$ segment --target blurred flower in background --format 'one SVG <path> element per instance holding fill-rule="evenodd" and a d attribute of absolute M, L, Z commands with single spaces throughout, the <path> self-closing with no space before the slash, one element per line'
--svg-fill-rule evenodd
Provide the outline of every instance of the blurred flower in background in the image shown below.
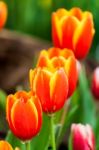
<path fill-rule="evenodd" d="M 7 19 L 7 14 L 8 14 L 7 10 L 7 6 L 6 3 L 5 3 L 2 1 L 0 1 L 0 28 L 1 30 L 3 26 L 4 26 Z"/>
<path fill-rule="evenodd" d="M 90 125 L 86 124 L 88 125 L 76 124 L 72 124 L 71 129 L 71 137 L 72 149 L 75 150 L 95 150 L 95 139 L 93 131 Z"/>
<path fill-rule="evenodd" d="M 91 82 L 92 86 L 91 84 L 92 87 L 91 88 L 93 95 L 95 98 L 95 99 L 99 100 L 99 67 L 97 67 L 93 72 L 92 81 Z"/>

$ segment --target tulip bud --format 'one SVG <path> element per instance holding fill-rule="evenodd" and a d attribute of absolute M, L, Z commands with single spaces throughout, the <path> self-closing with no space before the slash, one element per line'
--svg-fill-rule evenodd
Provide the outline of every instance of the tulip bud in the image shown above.
<path fill-rule="evenodd" d="M 71 131 L 71 137 L 72 149 L 75 150 L 95 150 L 95 140 L 94 136 L 93 131 L 90 125 L 86 124 L 88 125 L 76 124 L 72 124 Z"/>
<path fill-rule="evenodd" d="M 63 68 L 58 69 L 54 72 L 52 72 L 46 68 L 37 68 L 33 70 L 30 70 L 30 81 L 31 89 L 39 98 L 41 102 L 43 110 L 45 113 L 49 113 L 50 114 L 55 112 L 61 109 L 63 106 L 67 98 L 68 90 L 68 80 L 65 72 Z"/>
<path fill-rule="evenodd" d="M 0 150 L 13 150 L 12 146 L 7 142 L 2 140 L 0 142 Z"/>
<path fill-rule="evenodd" d="M 42 112 L 41 105 L 37 96 L 33 95 L 31 94 L 33 93 L 29 93 L 22 91 L 18 92 L 13 95 L 9 95 L 7 98 L 6 111 L 6 116 L 9 126 L 11 130 L 14 134 L 16 136 L 22 140 L 24 140 L 22 141 L 28 140 L 35 136 L 40 130 L 42 122 Z"/>
<path fill-rule="evenodd" d="M 5 24 L 7 17 L 7 5 L 2 1 L 0 1 L 0 29 L 2 29 L 2 28 Z"/>
<path fill-rule="evenodd" d="M 79 8 L 72 8 L 72 9 L 68 11 L 66 9 L 60 8 L 62 9 L 59 9 L 55 12 L 52 15 L 52 36 L 53 42 L 55 47 L 60 48 L 66 48 L 70 49 L 74 52 L 75 56 L 77 59 L 81 59 L 85 58 L 88 53 L 91 46 L 92 41 L 95 31 L 93 23 L 93 17 L 91 13 L 92 12 L 85 11 L 87 12 L 81 12 L 83 11 Z"/>
<path fill-rule="evenodd" d="M 92 87 L 91 87 L 93 95 L 96 99 L 99 99 L 99 67 L 98 67 L 94 70 L 92 80 Z"/>

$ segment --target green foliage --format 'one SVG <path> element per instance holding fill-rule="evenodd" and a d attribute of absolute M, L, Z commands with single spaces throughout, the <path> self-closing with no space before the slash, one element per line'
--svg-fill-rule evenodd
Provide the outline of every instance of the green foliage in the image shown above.
<path fill-rule="evenodd" d="M 2 90 L 0 90 L 0 109 L 4 111 L 5 111 L 6 98 L 6 93 Z"/>
<path fill-rule="evenodd" d="M 75 107 L 73 106 L 78 105 L 78 109 L 77 110 L 74 118 L 74 122 L 80 122 L 85 124 L 88 123 L 92 125 L 94 128 L 96 125 L 96 116 L 95 118 L 96 113 L 95 115 L 96 112 L 94 100 L 92 95 L 88 84 L 88 80 L 86 76 L 86 74 L 84 68 L 83 68 L 80 73 L 79 77 L 78 86 L 73 96 L 72 97 L 72 107 Z"/>
<path fill-rule="evenodd" d="M 91 94 L 90 88 L 88 86 L 88 79 L 86 77 L 85 71 L 83 68 L 81 72 L 80 71 L 79 82 L 79 86 L 80 92 L 82 99 L 82 103 L 83 113 L 83 117 L 82 115 L 83 119 L 83 123 L 90 123 L 94 128 L 96 124 L 95 112 L 96 114 L 95 106 L 93 98 Z"/>

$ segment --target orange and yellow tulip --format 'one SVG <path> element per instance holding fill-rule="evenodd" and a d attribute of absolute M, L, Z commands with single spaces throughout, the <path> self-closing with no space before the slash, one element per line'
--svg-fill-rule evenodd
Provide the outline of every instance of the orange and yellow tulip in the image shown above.
<path fill-rule="evenodd" d="M 68 77 L 69 88 L 68 93 L 68 97 L 70 97 L 73 93 L 76 87 L 77 79 L 77 67 L 76 60 L 72 51 L 67 49 L 64 49 L 62 50 L 58 48 L 51 48 L 47 51 L 45 50 L 41 51 L 39 59 L 37 65 L 37 67 L 41 67 L 42 68 L 47 67 L 51 70 L 53 71 L 58 69 L 59 68 L 63 67 L 66 73 L 67 79 Z"/>
<path fill-rule="evenodd" d="M 66 10 L 66 9 L 60 8 L 62 9 L 59 9 L 55 12 L 52 15 L 52 36 L 53 42 L 55 47 L 62 48 L 67 48 L 72 49 L 74 53 L 76 58 L 78 59 L 82 59 L 87 55 L 89 50 L 91 46 L 92 41 L 95 31 L 93 23 L 93 17 L 91 13 L 91 12 L 86 11 L 84 12 L 79 8 L 73 8 L 69 11 Z"/>
<path fill-rule="evenodd" d="M 0 142 L 0 150 L 13 150 L 12 146 L 7 142 L 2 140 Z"/>
<path fill-rule="evenodd" d="M 0 29 L 2 29 L 5 24 L 7 17 L 7 5 L 2 1 L 0 1 Z"/>
<path fill-rule="evenodd" d="M 42 123 L 42 110 L 41 105 L 39 99 L 30 92 L 31 93 L 28 93 L 24 91 L 20 91 L 16 93 L 14 94 L 16 95 L 10 95 L 7 97 L 6 112 L 6 117 L 10 128 L 14 134 L 16 136 L 22 140 L 24 140 L 22 141 L 28 140 L 35 136 L 40 130 Z"/>
<path fill-rule="evenodd" d="M 49 68 L 37 68 L 33 70 L 30 70 L 30 83 L 32 91 L 36 93 L 40 100 L 42 105 L 43 110 L 45 113 L 49 113 L 50 114 L 55 112 L 61 109 L 63 106 L 66 100 L 68 92 L 68 80 L 65 72 L 63 68 L 58 69 L 54 72 L 51 72 L 51 71 L 47 69 Z"/>

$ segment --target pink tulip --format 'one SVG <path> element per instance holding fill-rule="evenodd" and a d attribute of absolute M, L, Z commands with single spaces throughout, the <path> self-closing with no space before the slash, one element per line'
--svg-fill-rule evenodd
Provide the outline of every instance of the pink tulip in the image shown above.
<path fill-rule="evenodd" d="M 92 87 L 91 87 L 93 95 L 96 99 L 99 99 L 99 67 L 98 67 L 94 70 L 92 80 Z"/>
<path fill-rule="evenodd" d="M 72 136 L 72 149 L 75 150 L 95 150 L 95 140 L 93 131 L 90 125 L 86 124 L 88 125 L 76 124 L 72 124 L 71 130 Z"/>

